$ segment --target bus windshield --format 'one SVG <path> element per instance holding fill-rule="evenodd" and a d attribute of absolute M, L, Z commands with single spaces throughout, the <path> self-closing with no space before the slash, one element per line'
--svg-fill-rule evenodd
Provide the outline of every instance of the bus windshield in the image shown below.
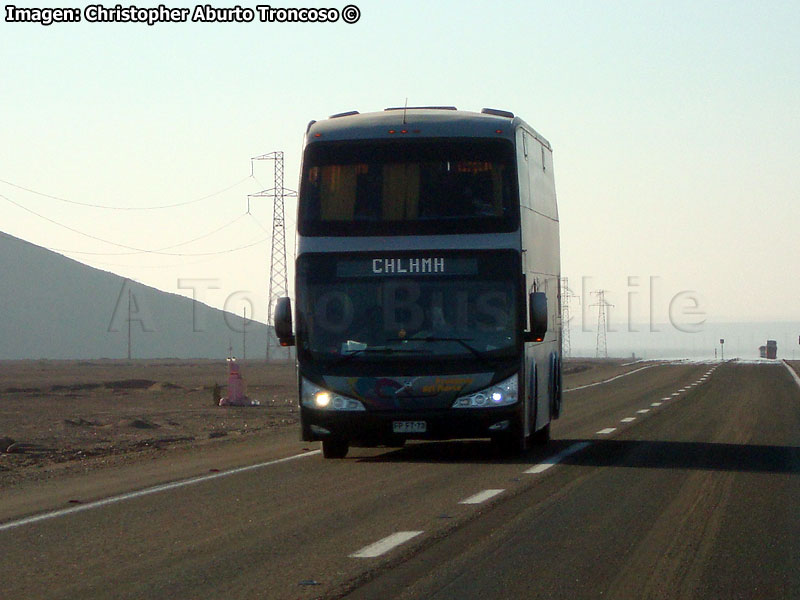
<path fill-rule="evenodd" d="M 466 233 L 513 231 L 518 221 L 513 145 L 507 140 L 457 139 L 413 140 L 398 139 L 349 142 L 316 142 L 308 146 L 304 160 L 300 195 L 299 228 L 301 235 L 368 235 L 401 234 Z"/>
<path fill-rule="evenodd" d="M 480 268 L 476 257 L 426 259 L 413 257 L 336 259 L 306 255 L 298 264 L 299 292 L 297 303 L 298 352 L 309 358 L 336 363 L 403 361 L 429 361 L 433 358 L 480 360 L 515 356 L 518 340 L 517 281 L 507 263 L 514 261 L 490 260 L 487 267 Z"/>

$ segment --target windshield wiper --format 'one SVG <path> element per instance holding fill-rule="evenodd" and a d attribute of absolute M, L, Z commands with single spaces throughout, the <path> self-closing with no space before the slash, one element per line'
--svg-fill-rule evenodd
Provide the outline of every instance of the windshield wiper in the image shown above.
<path fill-rule="evenodd" d="M 415 349 L 393 348 L 385 346 L 380 346 L 378 347 L 369 347 L 356 350 L 349 352 L 332 363 L 332 366 L 338 365 L 346 362 L 355 356 L 363 354 L 383 354 L 388 355 L 397 353 L 398 354 L 418 354 L 425 353 L 430 354 L 430 351 L 424 351 L 420 349 Z"/>
<path fill-rule="evenodd" d="M 400 338 L 393 338 L 386 341 L 412 341 L 435 342 L 455 342 L 459 344 L 485 363 L 491 364 L 489 357 L 466 342 L 474 341 L 472 338 L 446 337 L 430 336 L 424 337 Z"/>

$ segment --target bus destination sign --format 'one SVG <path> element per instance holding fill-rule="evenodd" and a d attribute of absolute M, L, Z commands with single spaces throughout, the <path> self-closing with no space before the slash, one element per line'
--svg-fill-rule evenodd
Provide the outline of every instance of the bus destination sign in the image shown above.
<path fill-rule="evenodd" d="M 337 277 L 391 276 L 442 275 L 475 275 L 477 271 L 477 263 L 475 258 L 416 257 L 377 257 L 372 258 L 353 260 L 342 260 L 337 263 Z"/>

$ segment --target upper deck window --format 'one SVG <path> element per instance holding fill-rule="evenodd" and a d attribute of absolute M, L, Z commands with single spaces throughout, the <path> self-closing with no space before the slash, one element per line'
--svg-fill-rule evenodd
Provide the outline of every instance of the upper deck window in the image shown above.
<path fill-rule="evenodd" d="M 507 140 L 458 138 L 426 140 L 366 140 L 351 142 L 317 142 L 309 145 L 305 152 L 300 194 L 299 227 L 301 235 L 315 236 L 404 235 L 447 233 L 477 233 L 514 231 L 518 222 L 518 212 L 513 145 Z"/>

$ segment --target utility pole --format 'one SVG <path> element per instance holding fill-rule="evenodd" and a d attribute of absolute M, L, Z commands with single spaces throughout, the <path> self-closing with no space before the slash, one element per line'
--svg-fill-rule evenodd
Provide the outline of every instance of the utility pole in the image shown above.
<path fill-rule="evenodd" d="M 131 361 L 132 354 L 131 347 L 131 290 L 128 286 L 128 296 L 127 319 L 128 338 L 127 341 L 127 359 Z"/>
<path fill-rule="evenodd" d="M 246 328 L 247 324 L 246 315 L 246 305 L 243 309 L 243 329 L 242 333 L 243 341 L 243 350 L 242 359 L 246 361 Z"/>
<path fill-rule="evenodd" d="M 278 298 L 288 296 L 287 269 L 285 241 L 284 197 L 297 197 L 297 192 L 284 188 L 284 152 L 276 151 L 251 158 L 251 176 L 253 172 L 253 161 L 260 160 L 274 160 L 274 187 L 248 196 L 248 214 L 250 206 L 250 197 L 273 197 L 273 223 L 268 297 L 268 323 L 266 358 L 269 362 L 272 346 L 278 347 L 277 340 L 274 334 L 274 307 Z M 287 361 L 290 356 L 287 348 Z M 271 325 L 273 331 L 268 331 Z"/>
<path fill-rule="evenodd" d="M 605 294 L 606 290 L 601 289 L 593 292 L 591 294 L 597 296 L 598 302 L 590 306 L 598 306 L 598 320 L 597 333 L 596 358 L 608 358 L 607 345 L 607 339 L 606 334 L 607 328 L 606 307 L 611 307 L 615 306 L 605 301 Z"/>

